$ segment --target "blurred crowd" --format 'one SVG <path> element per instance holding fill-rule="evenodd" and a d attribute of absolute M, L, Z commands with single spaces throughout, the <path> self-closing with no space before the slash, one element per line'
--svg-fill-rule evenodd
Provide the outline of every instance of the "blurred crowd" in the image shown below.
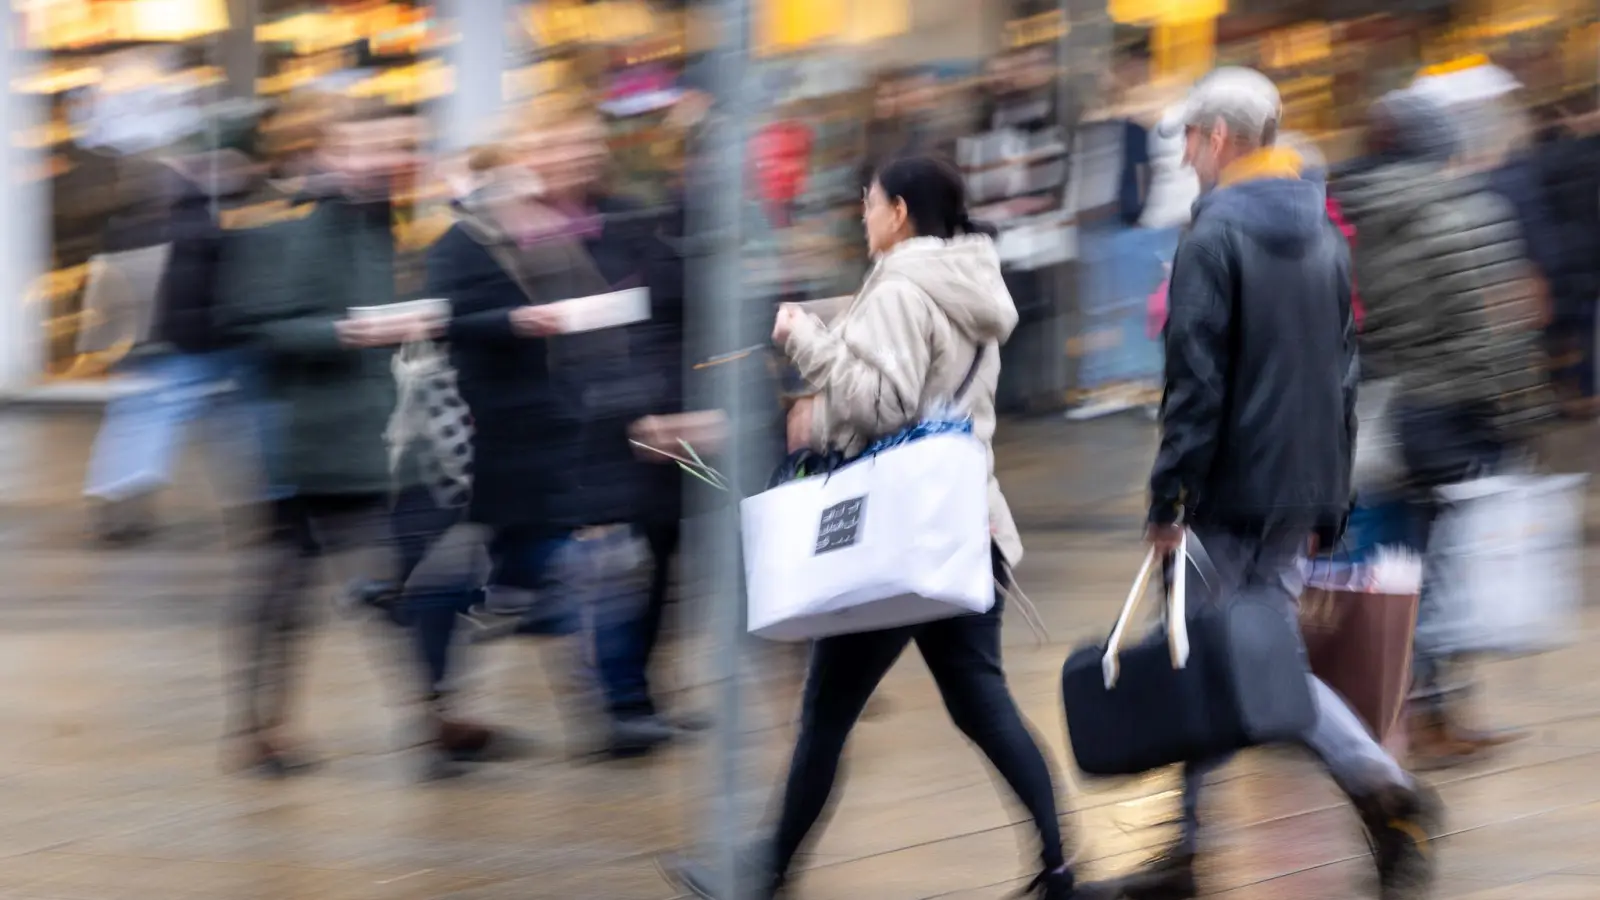
<path fill-rule="evenodd" d="M 682 217 L 610 194 L 602 181 L 607 155 L 597 116 L 582 111 L 531 127 L 509 124 L 502 139 L 455 158 L 446 178 L 453 222 L 426 252 L 423 284 L 409 291 L 399 285 L 393 203 L 421 168 L 419 120 L 347 98 L 310 95 L 263 123 L 267 144 L 154 161 L 138 177 L 149 218 L 114 219 L 106 244 L 122 264 L 158 252 L 158 297 L 146 344 L 128 365 L 159 387 L 112 402 L 94 450 L 86 487 L 104 540 L 135 542 L 155 524 L 148 504 L 167 479 L 180 427 L 204 411 L 227 419 L 227 443 L 213 448 L 230 475 L 231 523 L 251 565 L 240 610 L 236 733 L 240 766 L 277 773 L 298 769 L 290 686 L 322 555 L 378 547 L 386 555 L 349 586 L 351 605 L 376 611 L 415 633 L 419 691 L 437 750 L 431 765 L 508 750 L 514 742 L 455 713 L 448 702 L 456 623 L 471 611 L 485 628 L 568 636 L 587 626 L 599 637 L 590 661 L 574 664 L 575 691 L 595 689 L 610 722 L 603 748 L 620 755 L 647 752 L 677 732 L 654 708 L 644 675 L 666 598 L 681 513 L 679 478 L 669 447 L 690 429 L 717 425 L 684 417 L 683 259 L 674 246 Z M 648 308 L 614 327 L 591 330 L 576 322 L 585 312 L 548 303 L 596 295 L 647 297 Z"/>
<path fill-rule="evenodd" d="M 108 405 L 84 485 L 99 540 L 133 546 L 150 535 L 185 427 L 203 415 L 225 423 L 210 453 L 229 474 L 227 525 L 246 568 L 230 625 L 230 760 L 239 770 L 283 778 L 315 763 L 296 728 L 302 659 L 325 556 L 354 552 L 361 561 L 340 603 L 404 634 L 429 780 L 524 753 L 516 733 L 470 718 L 452 698 L 467 640 L 514 634 L 558 638 L 571 653 L 562 678 L 584 751 L 636 758 L 708 725 L 695 710 L 662 708 L 650 682 L 652 656 L 673 595 L 687 487 L 711 478 L 731 417 L 698 399 L 706 361 L 742 365 L 773 389 L 754 455 L 764 470 L 805 449 L 855 452 L 914 419 L 930 397 L 974 391 L 975 432 L 987 444 L 1007 395 L 1001 368 L 1038 366 L 1052 343 L 999 349 L 1018 327 L 1071 299 L 1082 308 L 1078 418 L 1137 407 L 1161 420 L 1164 456 L 1152 478 L 1152 524 L 1163 550 L 1180 505 L 1189 516 L 1322 506 L 1289 524 L 1356 555 L 1396 544 L 1426 552 L 1440 488 L 1538 461 L 1539 439 L 1558 418 L 1594 419 L 1600 263 L 1600 139 L 1594 114 L 1526 104 L 1488 62 L 1421 79 L 1370 104 L 1359 154 L 1330 162 L 1309 138 L 1280 128 L 1282 101 L 1268 82 L 1152 85 L 1146 50 L 1134 48 L 1106 75 L 1107 102 L 1067 122 L 1052 54 L 1008 53 L 981 75 L 982 103 L 958 103 L 921 72 L 883 76 L 841 216 L 859 241 L 855 272 L 828 262 L 820 279 L 781 269 L 774 299 L 810 302 L 862 288 L 837 316 L 753 294 L 778 352 L 731 346 L 690 353 L 690 271 L 699 260 L 687 224 L 715 105 L 697 88 L 674 96 L 671 125 L 685 157 L 648 197 L 623 186 L 599 110 L 579 104 L 509 115 L 480 146 L 430 159 L 424 120 L 357 98 L 307 92 L 265 112 L 221 146 L 200 152 L 118 153 L 97 257 L 154 297 L 123 368 L 154 385 Z M 1192 897 L 1196 825 L 1147 878 L 1102 895 L 1071 883 L 1046 769 L 1001 676 L 994 614 L 816 649 L 776 858 L 759 861 L 773 892 L 828 796 L 845 737 L 888 664 L 914 638 L 956 717 L 1028 806 L 1045 842 L 1039 897 Z M 1459 764 L 1507 741 L 1457 704 L 1446 618 L 1431 568 L 1423 574 L 1406 753 L 1413 768 Z M 752 145 L 752 189 L 771 228 L 798 237 L 811 137 L 768 130 Z M 1407 828 L 1430 826 L 1417 795 L 1394 807 L 1377 793 L 1358 795 L 1390 885 L 1404 879 Z M 1332 768 L 1400 770 L 1396 760 L 1351 716 L 1320 734 Z M 396 238 L 400 206 L 424 192 L 445 211 L 415 259 Z M 995 580 L 1007 585 L 1022 546 L 997 484 L 991 487 Z M 1327 309 L 1299 319 L 1285 312 L 1325 296 L 1349 305 L 1348 325 Z M 1287 183 L 1245 203 L 1239 184 Z M 1231 383 L 1231 366 L 1245 366 L 1261 383 Z M 1269 332 L 1226 330 L 1251 317 Z"/>

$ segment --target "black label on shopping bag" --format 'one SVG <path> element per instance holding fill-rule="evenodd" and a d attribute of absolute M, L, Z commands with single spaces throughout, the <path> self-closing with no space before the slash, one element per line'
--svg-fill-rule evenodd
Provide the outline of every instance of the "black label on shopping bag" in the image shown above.
<path fill-rule="evenodd" d="M 821 516 L 814 554 L 818 555 L 855 545 L 859 542 L 861 521 L 865 498 L 864 496 L 837 503 L 825 509 Z"/>

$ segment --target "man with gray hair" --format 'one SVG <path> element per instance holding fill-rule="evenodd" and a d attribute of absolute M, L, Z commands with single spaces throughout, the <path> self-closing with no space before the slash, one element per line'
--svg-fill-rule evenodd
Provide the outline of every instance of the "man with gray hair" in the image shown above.
<path fill-rule="evenodd" d="M 1302 176 L 1305 161 L 1294 150 L 1277 144 L 1282 105 L 1275 85 L 1258 71 L 1228 67 L 1207 75 L 1162 127 L 1185 138 L 1185 161 L 1196 170 L 1203 192 L 1173 265 L 1165 343 L 1167 363 L 1160 449 L 1151 476 L 1148 539 L 1159 550 L 1175 551 L 1185 526 L 1208 552 L 1216 570 L 1214 596 L 1280 596 L 1286 615 L 1292 615 L 1302 584 L 1300 563 L 1309 547 L 1330 546 L 1340 537 L 1349 510 L 1357 362 L 1349 247 L 1327 215 L 1322 182 Z M 1307 670 L 1317 717 L 1302 742 L 1317 755 L 1358 808 L 1375 854 L 1385 900 L 1418 896 L 1431 880 L 1428 840 L 1435 804 L 1378 744 L 1343 699 Z M 1206 774 L 1226 761 L 1196 759 L 1186 765 L 1183 839 L 1174 850 L 1121 883 L 1122 895 L 1132 898 L 1186 898 L 1198 895 L 1192 863 L 1198 848 L 1197 800 Z"/>

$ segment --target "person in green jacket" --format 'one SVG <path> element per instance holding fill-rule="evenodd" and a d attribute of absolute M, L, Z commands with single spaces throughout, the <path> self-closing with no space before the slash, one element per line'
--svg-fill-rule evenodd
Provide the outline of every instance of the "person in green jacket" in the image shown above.
<path fill-rule="evenodd" d="M 286 733 L 296 656 L 310 615 L 316 559 L 326 551 L 388 548 L 386 515 L 393 484 L 384 434 L 397 398 L 390 363 L 395 345 L 426 334 L 437 325 L 415 315 L 351 318 L 351 308 L 395 303 L 395 249 L 391 223 L 391 185 L 414 166 L 415 122 L 374 113 L 355 115 L 347 114 L 323 129 L 318 172 L 309 178 L 297 203 L 276 222 L 231 249 L 236 262 L 230 299 L 221 315 L 225 326 L 261 352 L 279 422 L 265 449 L 269 482 L 278 487 L 263 516 L 268 526 L 250 558 L 258 568 L 234 624 L 240 643 L 234 711 L 240 768 L 276 777 L 306 768 Z M 375 569 L 386 573 L 394 567 L 387 554 Z"/>

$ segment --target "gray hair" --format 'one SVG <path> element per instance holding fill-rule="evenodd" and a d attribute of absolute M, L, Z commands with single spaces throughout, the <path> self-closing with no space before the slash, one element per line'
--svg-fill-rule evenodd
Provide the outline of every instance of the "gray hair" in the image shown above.
<path fill-rule="evenodd" d="M 1274 143 L 1282 116 L 1281 96 L 1272 81 L 1260 72 L 1248 68 L 1230 66 L 1215 69 L 1196 84 L 1176 114 L 1162 126 L 1164 135 L 1170 137 L 1186 126 L 1211 127 L 1220 121 L 1243 143 L 1253 146 L 1266 146 Z"/>

